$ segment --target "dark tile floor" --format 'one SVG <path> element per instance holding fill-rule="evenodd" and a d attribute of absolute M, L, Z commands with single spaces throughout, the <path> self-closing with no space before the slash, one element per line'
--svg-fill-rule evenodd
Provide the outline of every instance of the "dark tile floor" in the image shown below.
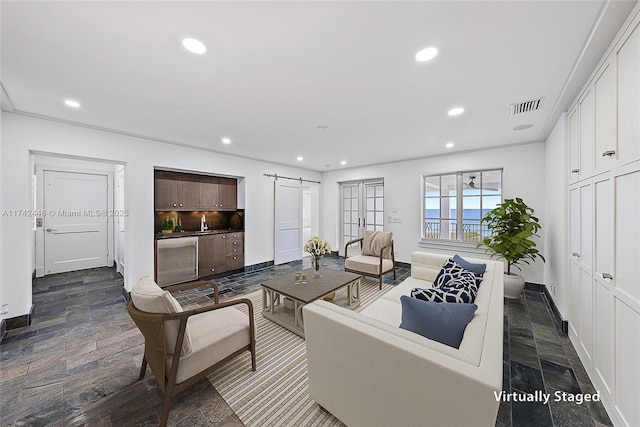
<path fill-rule="evenodd" d="M 37 280 L 34 289 L 34 313 L 32 326 L 9 331 L 0 346 L 0 426 L 77 425 L 112 426 L 157 425 L 162 404 L 161 393 L 150 371 L 142 382 L 137 382 L 143 344 L 141 336 L 127 315 L 125 302 L 122 297 L 122 278 L 110 267 L 49 276 Z M 505 300 L 504 382 L 503 390 L 508 393 L 529 393 L 537 391 L 576 393 L 596 393 L 569 340 L 557 332 L 543 294 L 527 291 L 520 300 Z M 552 402 L 546 405 L 539 403 L 501 402 L 496 426 L 610 426 L 611 423 L 601 403 Z M 241 422 L 207 380 L 202 380 L 174 400 L 168 424 L 180 426 L 242 426 Z M 309 260 L 248 272 L 217 279 L 223 298 L 231 298 L 258 290 L 262 281 L 310 267 Z M 206 292 L 182 292 L 176 296 L 184 306 L 209 301 Z M 410 274 L 409 268 L 398 268 L 396 281 L 390 274 L 385 276 L 385 283 L 397 284 Z M 325 257 L 324 266 L 343 268 L 343 260 L 338 257 Z"/>

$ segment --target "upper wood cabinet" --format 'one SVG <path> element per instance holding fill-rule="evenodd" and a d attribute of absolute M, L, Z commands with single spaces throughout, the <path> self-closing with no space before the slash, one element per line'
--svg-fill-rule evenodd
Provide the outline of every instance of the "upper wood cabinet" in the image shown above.
<path fill-rule="evenodd" d="M 218 191 L 218 209 L 226 210 L 230 209 L 234 210 L 237 209 L 237 180 L 232 178 L 219 178 Z"/>
<path fill-rule="evenodd" d="M 194 175 L 163 171 L 155 171 L 154 197 L 156 210 L 198 210 L 200 203 L 200 185 L 198 177 Z"/>
<path fill-rule="evenodd" d="M 164 171 L 155 171 L 155 180 L 154 193 L 156 210 L 198 211 L 237 210 L 237 179 L 229 178 Z"/>
<path fill-rule="evenodd" d="M 202 176 L 200 182 L 200 206 L 201 210 L 215 210 L 218 208 L 219 188 L 219 178 L 210 176 Z"/>
<path fill-rule="evenodd" d="M 156 210 L 175 210 L 177 207 L 177 175 L 176 173 L 161 171 L 156 171 L 155 174 L 154 197 Z"/>
<path fill-rule="evenodd" d="M 178 210 L 198 210 L 200 206 L 200 177 L 196 175 L 184 174 L 179 174 L 177 181 L 177 192 Z"/>

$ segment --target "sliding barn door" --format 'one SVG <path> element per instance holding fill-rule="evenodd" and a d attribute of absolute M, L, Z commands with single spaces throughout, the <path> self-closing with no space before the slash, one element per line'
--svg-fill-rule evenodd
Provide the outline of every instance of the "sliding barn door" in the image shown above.
<path fill-rule="evenodd" d="M 292 180 L 277 179 L 274 183 L 275 189 L 275 206 L 274 219 L 275 223 L 274 250 L 274 264 L 278 265 L 288 262 L 302 259 L 302 234 L 303 230 L 302 211 L 302 183 Z"/>

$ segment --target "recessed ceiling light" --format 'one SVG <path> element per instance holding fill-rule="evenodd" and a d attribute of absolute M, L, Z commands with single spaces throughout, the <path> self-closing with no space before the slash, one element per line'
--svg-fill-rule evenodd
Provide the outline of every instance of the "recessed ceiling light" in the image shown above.
<path fill-rule="evenodd" d="M 464 108 L 458 107 L 456 108 L 454 108 L 448 111 L 448 115 L 453 116 L 459 115 L 463 113 L 464 112 Z"/>
<path fill-rule="evenodd" d="M 438 51 L 436 48 L 432 47 L 428 47 L 419 51 L 416 55 L 415 58 L 418 62 L 425 62 L 432 59 L 437 55 Z"/>
<path fill-rule="evenodd" d="M 188 50 L 193 53 L 198 54 L 203 54 L 207 52 L 207 47 L 200 41 L 196 39 L 192 38 L 182 38 L 182 45 Z"/>
<path fill-rule="evenodd" d="M 342 160 L 341 163 L 341 165 L 346 165 L 347 163 L 347 161 L 346 160 Z"/>
<path fill-rule="evenodd" d="M 513 130 L 523 130 L 528 129 L 534 126 L 531 124 L 522 124 L 524 125 L 519 125 L 513 128 Z"/>
<path fill-rule="evenodd" d="M 303 161 L 303 157 L 301 156 L 297 156 L 297 161 Z"/>
<path fill-rule="evenodd" d="M 231 139 L 229 138 L 222 138 L 222 142 L 225 144 L 229 144 L 231 143 Z"/>
<path fill-rule="evenodd" d="M 77 101 L 69 99 L 66 99 L 64 102 L 66 106 L 70 107 L 71 108 L 78 108 L 80 107 L 80 103 Z"/>
<path fill-rule="evenodd" d="M 453 142 L 449 142 L 445 144 L 446 148 L 453 148 L 455 144 Z"/>

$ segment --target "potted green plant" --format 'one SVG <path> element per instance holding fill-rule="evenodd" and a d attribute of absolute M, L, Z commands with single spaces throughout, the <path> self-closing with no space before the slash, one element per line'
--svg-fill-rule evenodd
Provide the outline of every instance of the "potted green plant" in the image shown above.
<path fill-rule="evenodd" d="M 166 220 L 162 220 L 160 224 L 162 231 L 162 233 L 171 233 L 173 230 L 173 221 L 170 219 L 164 219 Z"/>
<path fill-rule="evenodd" d="M 536 248 L 534 237 L 538 237 L 537 233 L 540 228 L 539 219 L 533 215 L 534 210 L 526 205 L 520 197 L 513 199 L 506 199 L 499 205 L 483 217 L 481 221 L 492 234 L 483 238 L 476 247 L 485 246 L 485 251 L 492 254 L 490 256 L 505 259 L 507 268 L 504 279 L 505 287 L 505 297 L 515 299 L 520 296 L 524 287 L 524 279 L 511 271 L 512 267 L 520 269 L 518 264 L 523 263 L 529 264 L 539 258 L 544 262 L 545 258 Z"/>

